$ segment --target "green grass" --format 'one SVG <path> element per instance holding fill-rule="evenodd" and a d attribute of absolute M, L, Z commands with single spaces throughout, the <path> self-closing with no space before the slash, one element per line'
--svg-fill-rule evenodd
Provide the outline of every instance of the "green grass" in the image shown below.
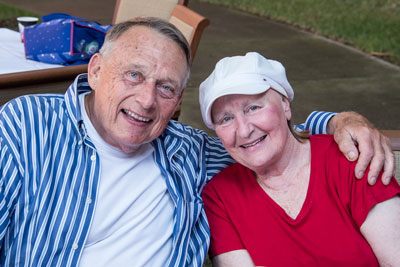
<path fill-rule="evenodd" d="M 380 55 L 381 57 L 394 63 L 400 65 L 400 0 L 201 0 L 203 1 L 228 6 L 251 13 L 267 17 L 271 19 L 281 21 L 318 34 L 353 46 L 367 53 Z"/>
<path fill-rule="evenodd" d="M 0 19 L 2 20 L 12 18 L 19 16 L 37 16 L 34 13 L 17 8 L 12 6 L 1 3 L 0 4 Z"/>
<path fill-rule="evenodd" d="M 1 3 L 0 4 L 0 27 L 5 27 L 10 28 L 14 30 L 18 30 L 18 25 L 16 19 L 19 16 L 32 16 L 39 17 L 37 14 L 21 9 L 8 5 Z"/>

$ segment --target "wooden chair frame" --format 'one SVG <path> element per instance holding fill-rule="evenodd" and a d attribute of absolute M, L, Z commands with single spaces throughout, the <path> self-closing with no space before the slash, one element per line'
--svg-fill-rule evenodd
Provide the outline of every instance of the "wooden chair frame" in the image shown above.
<path fill-rule="evenodd" d="M 395 155 L 395 160 L 396 168 L 395 177 L 400 184 L 400 130 L 381 130 L 381 132 L 389 138 L 391 143 L 392 149 Z"/>
<path fill-rule="evenodd" d="M 117 0 L 116 3 L 114 10 L 112 22 L 114 24 L 116 23 L 118 16 L 118 12 L 120 11 L 121 5 L 121 4 L 123 0 Z M 187 6 L 188 2 L 188 0 L 178 0 L 177 3 L 177 5 L 182 5 Z M 151 14 L 145 14 L 143 15 L 150 16 L 151 16 Z M 144 1 L 146 0 L 141 0 Z M 159 0 L 161 1 L 163 0 Z"/>
<path fill-rule="evenodd" d="M 192 27 L 192 31 L 189 38 L 187 35 L 188 40 L 191 50 L 191 58 L 192 62 L 193 62 L 202 34 L 204 30 L 210 23 L 209 19 L 204 17 L 187 7 L 182 5 L 177 5 L 173 10 L 170 17 L 169 21 L 173 24 L 185 34 L 185 30 L 181 29 L 179 23 L 181 22 Z"/>
<path fill-rule="evenodd" d="M 201 37 L 203 31 L 210 23 L 209 19 L 206 18 L 185 6 L 181 5 L 177 5 L 173 10 L 170 17 L 169 22 L 173 24 L 181 31 L 188 41 L 191 51 L 191 63 L 192 63 L 196 54 L 197 50 Z M 180 115 L 181 109 L 181 102 L 175 112 L 172 118 L 174 120 L 178 120 Z"/>
<path fill-rule="evenodd" d="M 391 142 L 393 152 L 394 151 L 400 151 L 400 130 L 381 130 L 382 133 L 389 138 Z"/>

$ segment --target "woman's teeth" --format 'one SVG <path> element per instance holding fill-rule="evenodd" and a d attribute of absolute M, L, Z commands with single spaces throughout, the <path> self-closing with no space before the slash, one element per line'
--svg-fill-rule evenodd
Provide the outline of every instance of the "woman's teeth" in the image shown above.
<path fill-rule="evenodd" d="M 247 145 L 243 145 L 240 147 L 247 148 L 253 146 L 265 139 L 266 136 L 264 136 L 258 139 L 252 143 Z"/>

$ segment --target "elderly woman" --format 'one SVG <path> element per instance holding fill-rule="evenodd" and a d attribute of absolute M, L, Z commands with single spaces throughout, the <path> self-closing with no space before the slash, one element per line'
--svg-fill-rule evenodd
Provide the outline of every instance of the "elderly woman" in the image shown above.
<path fill-rule="evenodd" d="M 238 162 L 220 172 L 204 189 L 203 198 L 211 232 L 210 254 L 215 266 L 374 266 L 382 265 L 400 266 L 400 188 L 394 178 L 386 188 L 379 179 L 376 186 L 369 186 L 366 179 L 358 180 L 354 178 L 354 163 L 349 162 L 339 150 L 332 137 L 328 135 L 307 136 L 293 131 L 290 125 L 291 114 L 290 103 L 294 95 L 293 90 L 286 77 L 285 70 L 281 63 L 267 59 L 256 53 L 249 53 L 244 56 L 225 58 L 218 62 L 213 73 L 200 85 L 200 103 L 204 122 L 210 128 L 214 129 L 229 153 Z"/>

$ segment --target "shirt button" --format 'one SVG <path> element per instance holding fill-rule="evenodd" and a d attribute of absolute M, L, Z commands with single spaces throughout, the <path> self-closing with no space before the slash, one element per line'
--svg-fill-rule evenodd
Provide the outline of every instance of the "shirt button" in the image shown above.
<path fill-rule="evenodd" d="M 74 243 L 72 247 L 73 251 L 74 250 L 78 249 L 78 244 Z"/>
<path fill-rule="evenodd" d="M 86 202 L 88 205 L 92 203 L 92 199 L 91 198 L 87 198 Z"/>
<path fill-rule="evenodd" d="M 97 156 L 93 155 L 89 158 L 93 161 L 97 158 L 95 157 Z"/>
<path fill-rule="evenodd" d="M 83 141 L 82 143 L 82 140 L 79 140 L 78 145 L 82 145 Z"/>

